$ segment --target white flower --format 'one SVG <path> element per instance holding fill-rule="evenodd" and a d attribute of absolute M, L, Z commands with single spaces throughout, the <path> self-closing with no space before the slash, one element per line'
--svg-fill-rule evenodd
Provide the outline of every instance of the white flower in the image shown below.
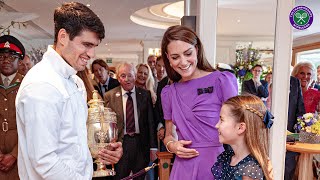
<path fill-rule="evenodd" d="M 248 69 L 251 70 L 252 69 L 252 65 L 248 65 Z"/>
<path fill-rule="evenodd" d="M 120 96 L 120 92 L 117 92 L 116 95 L 116 97 L 119 97 Z"/>
<path fill-rule="evenodd" d="M 310 121 L 309 117 L 308 119 L 303 120 L 305 121 L 305 123 L 309 123 Z"/>
<path fill-rule="evenodd" d="M 313 117 L 314 116 L 313 113 L 307 113 L 303 115 L 304 119 L 309 119 Z"/>
<path fill-rule="evenodd" d="M 312 127 L 309 126 L 305 127 L 305 131 L 311 133 L 311 128 Z"/>

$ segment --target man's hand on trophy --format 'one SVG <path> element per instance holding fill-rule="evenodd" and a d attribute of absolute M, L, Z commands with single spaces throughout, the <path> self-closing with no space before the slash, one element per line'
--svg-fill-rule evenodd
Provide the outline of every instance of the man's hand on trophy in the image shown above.
<path fill-rule="evenodd" d="M 101 162 L 108 165 L 111 164 L 115 164 L 119 161 L 122 156 L 123 152 L 122 143 L 120 142 L 114 142 L 116 143 L 111 143 L 107 146 L 103 148 L 99 151 L 98 157 L 100 158 Z"/>

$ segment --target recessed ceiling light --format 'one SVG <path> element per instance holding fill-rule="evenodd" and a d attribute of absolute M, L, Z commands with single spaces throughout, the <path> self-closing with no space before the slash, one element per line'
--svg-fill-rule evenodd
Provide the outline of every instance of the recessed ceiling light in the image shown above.
<path fill-rule="evenodd" d="M 237 23 L 240 23 L 241 20 L 239 19 L 238 18 Z"/>
<path fill-rule="evenodd" d="M 90 7 L 90 4 L 88 4 L 85 6 Z"/>
<path fill-rule="evenodd" d="M 105 43 L 106 46 L 109 44 Z"/>

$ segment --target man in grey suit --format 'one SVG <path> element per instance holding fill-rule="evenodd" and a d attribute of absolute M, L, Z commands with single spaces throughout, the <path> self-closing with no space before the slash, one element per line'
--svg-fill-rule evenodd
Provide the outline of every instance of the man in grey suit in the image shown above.
<path fill-rule="evenodd" d="M 149 161 L 153 161 L 155 158 L 156 146 L 156 136 L 153 116 L 152 101 L 150 91 L 139 88 L 135 86 L 136 70 L 132 64 L 124 63 L 117 66 L 117 77 L 121 85 L 107 92 L 104 97 L 107 106 L 117 113 L 117 124 L 119 132 L 118 138 L 123 144 L 123 155 L 116 167 L 116 173 L 117 171 L 116 179 L 120 179 L 129 176 L 130 172 L 136 173 L 147 166 Z M 141 176 L 138 178 L 134 178 L 143 180 L 145 176 Z"/>

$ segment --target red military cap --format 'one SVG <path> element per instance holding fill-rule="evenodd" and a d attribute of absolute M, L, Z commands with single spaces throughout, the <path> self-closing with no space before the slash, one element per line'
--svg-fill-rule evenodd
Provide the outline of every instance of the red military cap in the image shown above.
<path fill-rule="evenodd" d="M 0 52 L 12 52 L 19 55 L 22 61 L 23 57 L 24 59 L 25 53 L 25 49 L 21 42 L 17 39 L 14 37 L 10 35 L 2 35 L 4 36 L 0 36 Z"/>

